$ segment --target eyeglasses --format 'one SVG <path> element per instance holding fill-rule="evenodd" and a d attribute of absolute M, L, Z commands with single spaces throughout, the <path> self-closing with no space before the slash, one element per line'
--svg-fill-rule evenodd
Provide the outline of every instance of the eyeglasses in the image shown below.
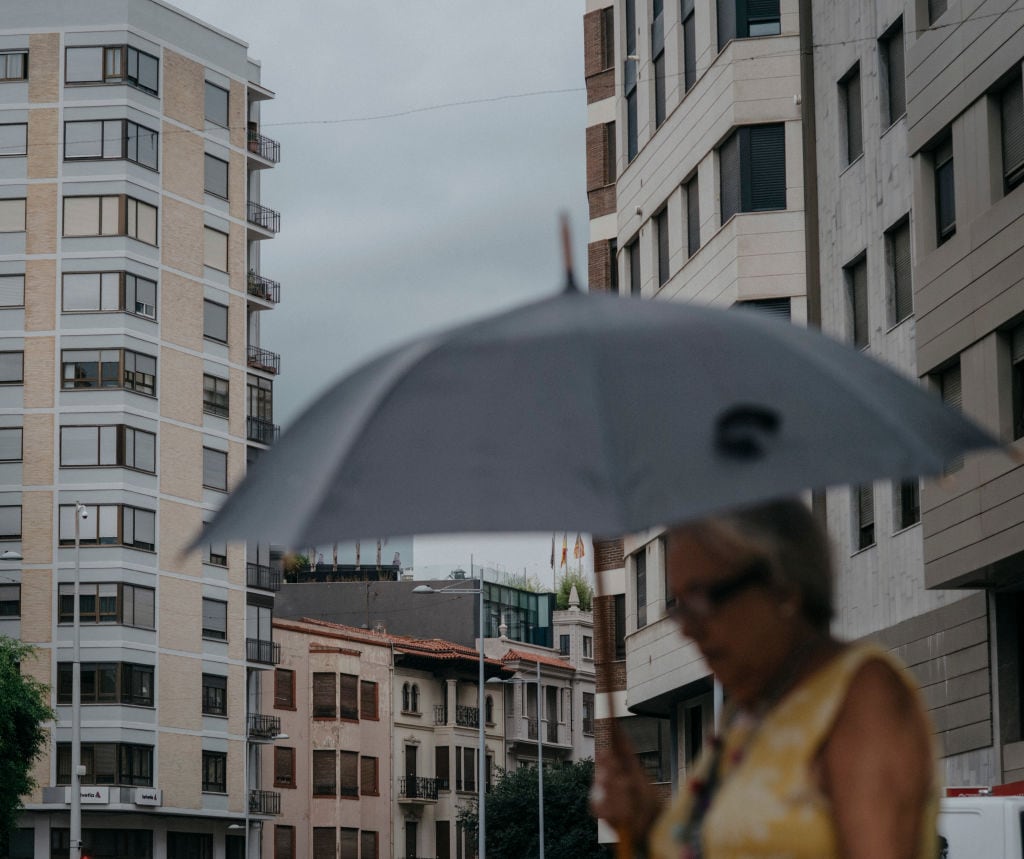
<path fill-rule="evenodd" d="M 747 589 L 769 583 L 771 579 L 771 567 L 765 559 L 758 559 L 747 566 L 735 576 L 677 596 L 674 603 L 668 608 L 668 615 L 678 621 L 683 620 L 697 621 L 706 620 L 726 603 Z"/>

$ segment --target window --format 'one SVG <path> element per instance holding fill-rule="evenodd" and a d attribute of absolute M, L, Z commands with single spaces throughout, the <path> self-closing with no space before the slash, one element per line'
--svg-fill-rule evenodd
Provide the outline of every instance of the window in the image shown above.
<path fill-rule="evenodd" d="M 694 84 L 696 79 L 696 51 L 694 5 L 693 0 L 681 0 L 681 12 L 683 43 L 684 91 L 688 92 Z"/>
<path fill-rule="evenodd" d="M 13 124 L 0 124 L 0 157 L 23 156 L 27 154 L 27 123 L 15 123 Z M 4 57 L 0 53 L 0 58 Z"/>
<path fill-rule="evenodd" d="M 313 718 L 335 718 L 337 714 L 336 683 L 336 675 L 332 672 L 314 672 L 313 677 Z"/>
<path fill-rule="evenodd" d="M 203 673 L 202 678 L 202 713 L 206 715 L 227 716 L 227 677 Z"/>
<path fill-rule="evenodd" d="M 639 246 L 639 239 L 636 238 L 625 247 L 630 289 L 630 295 L 639 297 L 642 291 Z"/>
<path fill-rule="evenodd" d="M 228 337 L 228 306 L 206 299 L 204 303 L 204 337 L 226 344 Z"/>
<path fill-rule="evenodd" d="M 228 272 L 228 234 L 205 226 L 204 231 L 204 265 L 224 272 Z"/>
<path fill-rule="evenodd" d="M 895 325 L 907 318 L 913 313 L 913 298 L 909 218 L 905 218 L 885 233 L 885 250 L 890 318 L 891 324 Z"/>
<path fill-rule="evenodd" d="M 647 622 L 646 566 L 646 551 L 642 550 L 633 556 L 634 562 L 636 593 L 636 602 L 637 628 L 643 628 Z"/>
<path fill-rule="evenodd" d="M 156 396 L 156 358 L 127 350 L 115 349 L 99 350 L 62 350 L 62 388 L 70 389 L 122 388 L 150 396 Z"/>
<path fill-rule="evenodd" d="M 655 214 L 653 218 L 655 229 L 656 251 L 657 251 L 656 262 L 658 281 L 659 287 L 664 285 L 669 280 L 669 223 L 667 206 Z"/>
<path fill-rule="evenodd" d="M 202 834 L 178 832 L 167 832 L 167 859 L 213 859 L 213 834 Z"/>
<path fill-rule="evenodd" d="M 1018 325 L 1011 333 L 1010 339 L 1012 406 L 1012 436 L 1014 440 L 1024 437 L 1024 325 Z"/>
<path fill-rule="evenodd" d="M 60 428 L 60 467 L 95 467 L 118 466 L 155 474 L 156 468 L 155 454 L 156 434 L 124 425 L 108 425 L 104 426 L 64 426 Z"/>
<path fill-rule="evenodd" d="M 0 274 L 0 308 L 11 307 L 24 307 L 24 275 L 19 274 L 13 275 L 6 275 Z"/>
<path fill-rule="evenodd" d="M 204 190 L 208 193 L 224 199 L 228 199 L 228 162 L 206 153 L 205 158 Z"/>
<path fill-rule="evenodd" d="M 849 164 L 861 156 L 863 151 L 860 72 L 858 62 L 839 83 L 840 119 L 845 151 L 845 163 Z"/>
<path fill-rule="evenodd" d="M 202 598 L 202 638 L 227 641 L 227 602 L 209 598 Z"/>
<path fill-rule="evenodd" d="M 341 827 L 340 831 L 339 848 L 339 859 L 358 859 L 359 839 L 358 840 L 359 831 L 357 828 L 345 827 Z"/>
<path fill-rule="evenodd" d="M 98 663 L 83 662 L 81 666 L 81 703 L 88 704 L 117 703 L 131 705 L 152 707 L 154 703 L 153 690 L 154 666 L 118 662 Z M 58 663 L 57 704 L 72 704 L 73 663 Z"/>
<path fill-rule="evenodd" d="M 718 46 L 720 52 L 731 39 L 781 34 L 779 0 L 717 0 Z"/>
<path fill-rule="evenodd" d="M 252 417 L 269 422 L 273 420 L 273 386 L 271 380 L 253 376 L 248 376 L 247 381 L 248 405 L 248 414 Z"/>
<path fill-rule="evenodd" d="M 227 452 L 203 447 L 203 487 L 212 489 L 227 492 Z"/>
<path fill-rule="evenodd" d="M 79 588 L 79 606 L 80 624 L 118 623 L 123 625 L 151 629 L 155 628 L 155 589 L 132 584 L 112 583 L 80 583 Z M 74 585 L 61 583 L 59 587 L 59 624 L 73 624 L 74 600 Z"/>
<path fill-rule="evenodd" d="M 582 642 L 583 658 L 588 659 L 593 659 L 593 636 L 583 635 L 582 638 Z"/>
<path fill-rule="evenodd" d="M 28 69 L 28 51 L 6 51 L 0 53 L 0 82 L 26 80 Z"/>
<path fill-rule="evenodd" d="M 229 124 L 229 91 L 209 82 L 205 82 L 205 118 L 217 125 L 227 128 Z"/>
<path fill-rule="evenodd" d="M 295 771 L 296 749 L 292 747 L 274 746 L 274 787 L 296 788 Z"/>
<path fill-rule="evenodd" d="M 449 746 L 445 746 L 439 745 L 435 747 L 435 777 L 438 783 L 438 790 L 449 790 Z"/>
<path fill-rule="evenodd" d="M 273 859 L 296 859 L 295 852 L 295 827 L 274 824 L 274 846 Z"/>
<path fill-rule="evenodd" d="M 314 750 L 312 771 L 313 781 L 313 796 L 335 796 L 337 792 L 336 755 L 334 750 Z"/>
<path fill-rule="evenodd" d="M 614 630 L 613 637 L 614 659 L 620 661 L 625 659 L 625 594 L 617 594 L 613 596 L 614 604 Z"/>
<path fill-rule="evenodd" d="M 485 724 L 490 725 L 494 725 L 494 703 L 493 696 L 487 694 L 485 701 Z"/>
<path fill-rule="evenodd" d="M 11 540 L 20 539 L 21 535 L 21 530 L 22 510 L 21 506 L 9 505 L 7 506 L 0 506 L 0 540 Z"/>
<path fill-rule="evenodd" d="M 638 154 L 638 121 L 637 76 L 636 12 L 635 5 L 637 0 L 625 0 L 625 19 L 626 57 L 624 61 L 624 92 L 626 100 L 627 161 L 631 162 Z"/>
<path fill-rule="evenodd" d="M 914 479 L 894 484 L 894 507 L 896 515 L 895 527 L 898 531 L 912 526 L 920 521 L 920 490 L 918 481 Z"/>
<path fill-rule="evenodd" d="M 402 712 L 419 713 L 419 697 L 418 686 L 415 684 L 404 683 L 402 693 Z"/>
<path fill-rule="evenodd" d="M 844 268 L 844 275 L 847 298 L 847 310 L 850 327 L 851 340 L 856 347 L 862 349 L 867 348 L 869 344 L 867 284 L 867 273 L 866 256 L 862 256 L 857 260 Z"/>
<path fill-rule="evenodd" d="M 875 543 L 873 487 L 870 483 L 854 488 L 856 527 L 856 548 L 859 552 Z"/>
<path fill-rule="evenodd" d="M 582 692 L 582 729 L 584 734 L 589 735 L 594 735 L 595 703 L 595 697 L 594 693 Z"/>
<path fill-rule="evenodd" d="M 379 859 L 378 844 L 378 834 L 376 831 L 362 830 L 360 833 L 360 854 L 359 859 Z M 450 854 L 442 854 L 439 849 L 438 856 L 447 856 Z"/>
<path fill-rule="evenodd" d="M 885 129 L 893 124 L 906 113 L 905 68 L 903 19 L 901 15 L 879 41 L 879 48 L 881 83 L 881 94 L 882 124 Z"/>
<path fill-rule="evenodd" d="M 770 315 L 787 321 L 791 320 L 791 301 L 789 297 L 776 298 L 753 299 L 738 301 L 733 305 L 736 309 L 751 310 Z"/>
<path fill-rule="evenodd" d="M 312 859 L 336 859 L 337 851 L 337 835 L 336 830 L 332 827 L 313 827 L 313 855 Z"/>
<path fill-rule="evenodd" d="M 64 124 L 64 160 L 95 160 L 124 159 L 154 170 L 158 169 L 159 136 L 158 132 L 126 119 L 69 121 Z"/>
<path fill-rule="evenodd" d="M 123 235 L 155 246 L 157 242 L 157 207 L 125 195 L 108 195 L 104 196 L 79 196 L 65 197 L 63 201 L 63 236 L 68 237 L 91 237 Z"/>
<path fill-rule="evenodd" d="M 379 795 L 379 762 L 377 757 L 372 757 L 362 756 L 360 759 L 360 794 L 365 795 L 375 796 Z"/>
<path fill-rule="evenodd" d="M 89 784 L 152 786 L 153 746 L 122 743 L 81 743 L 81 764 L 87 772 L 81 778 L 81 784 Z M 57 747 L 57 785 L 69 785 L 71 781 L 71 743 L 58 742 Z"/>
<path fill-rule="evenodd" d="M 278 709 L 295 709 L 295 674 L 293 670 L 276 668 L 274 679 L 274 707 Z"/>
<path fill-rule="evenodd" d="M 372 681 L 360 680 L 360 719 L 375 720 L 379 719 L 378 712 L 378 684 Z"/>
<path fill-rule="evenodd" d="M 928 17 L 929 25 L 934 24 L 937 19 L 947 10 L 947 0 L 928 0 Z"/>
<path fill-rule="evenodd" d="M 22 428 L 18 427 L 0 427 L 0 462 L 18 462 L 22 460 Z"/>
<path fill-rule="evenodd" d="M 687 222 L 687 250 L 688 258 L 693 256 L 700 247 L 700 219 L 698 178 L 696 174 L 684 185 L 686 202 Z"/>
<path fill-rule="evenodd" d="M 23 199 L 0 199 L 0 233 L 6 233 L 25 232 L 26 226 L 25 214 L 27 202 Z"/>
<path fill-rule="evenodd" d="M 102 829 L 82 828 L 82 848 L 81 855 L 90 859 L 153 859 L 153 834 L 151 830 L 131 829 Z M 54 859 L 62 859 L 70 853 L 70 830 L 53 827 L 50 831 L 50 856 Z M 36 855 L 30 838 L 27 843 L 28 853 L 10 853 L 10 859 L 32 859 Z M 31 835 L 34 830 L 20 830 Z"/>
<path fill-rule="evenodd" d="M 561 656 L 566 656 L 570 655 L 570 635 L 566 634 L 561 634 L 560 637 L 559 651 Z"/>
<path fill-rule="evenodd" d="M 202 751 L 202 792 L 226 793 L 227 789 L 226 782 L 226 768 L 227 754 L 223 752 Z"/>
<path fill-rule="evenodd" d="M 737 129 L 719 148 L 720 187 L 723 225 L 735 213 L 786 209 L 785 130 L 782 124 L 767 125 L 747 126 Z"/>
<path fill-rule="evenodd" d="M 653 0 L 651 32 L 651 39 L 653 63 L 655 118 L 655 126 L 656 130 L 664 122 L 666 115 L 666 82 L 665 77 L 666 67 L 664 37 L 664 0 Z"/>
<path fill-rule="evenodd" d="M 952 137 L 948 135 L 935 147 L 932 154 L 934 171 L 935 203 L 937 234 L 937 243 L 941 245 L 956 233 L 956 215 Z"/>
<path fill-rule="evenodd" d="M 999 95 L 1001 126 L 1001 140 L 1004 186 L 1004 192 L 1008 193 L 1024 181 L 1024 84 L 1019 71 L 1004 88 Z"/>
<path fill-rule="evenodd" d="M 0 353 L 0 385 L 18 385 L 23 384 L 23 352 L 19 351 L 5 351 Z"/>
<path fill-rule="evenodd" d="M 224 567 L 228 567 L 227 546 L 227 542 L 222 540 L 202 545 L 202 563 Z M 204 528 L 209 523 L 204 520 Z"/>
<path fill-rule="evenodd" d="M 71 84 L 126 83 L 145 92 L 157 95 L 159 82 L 159 59 L 128 45 L 108 46 L 72 47 L 66 48 L 65 83 Z"/>
<path fill-rule="evenodd" d="M 207 374 L 203 375 L 203 412 L 225 418 L 229 415 L 229 381 Z"/>
<path fill-rule="evenodd" d="M 65 273 L 62 277 L 62 311 L 70 313 L 97 312 L 125 312 L 151 319 L 156 319 L 156 295 L 157 285 L 155 281 L 124 271 L 104 272 Z"/>
<path fill-rule="evenodd" d="M 340 674 L 339 679 L 340 704 L 339 711 L 339 718 L 350 720 L 359 720 L 359 705 L 358 701 L 359 679 L 357 675 Z"/>
<path fill-rule="evenodd" d="M 943 401 L 952 408 L 962 409 L 962 389 L 961 368 L 959 358 L 956 360 L 941 370 L 933 374 L 931 378 Z M 947 465 L 946 474 L 958 470 L 963 464 L 963 457 L 957 457 Z"/>
<path fill-rule="evenodd" d="M 0 619 L 20 617 L 20 584 L 0 584 Z"/>

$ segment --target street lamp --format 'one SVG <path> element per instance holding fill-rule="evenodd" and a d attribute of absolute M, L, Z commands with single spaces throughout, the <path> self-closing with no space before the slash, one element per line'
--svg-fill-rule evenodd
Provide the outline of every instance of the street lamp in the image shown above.
<path fill-rule="evenodd" d="M 455 594 L 478 594 L 479 638 L 478 719 L 479 734 L 478 771 L 478 859 L 485 859 L 486 854 L 485 839 L 485 799 L 486 753 L 484 717 L 485 708 L 484 687 L 485 654 L 484 645 L 485 632 L 484 627 L 484 598 L 483 577 L 481 573 L 478 588 L 472 589 L 451 587 L 437 588 L 427 585 L 419 585 L 411 591 L 416 594 L 446 593 Z"/>
<path fill-rule="evenodd" d="M 536 662 L 536 685 L 537 689 L 536 704 L 538 771 L 538 815 L 539 859 L 544 859 L 545 855 L 544 834 L 544 805 L 543 782 L 543 752 L 541 682 L 540 663 L 539 658 Z M 508 684 L 521 683 L 525 685 L 528 681 L 518 678 L 504 680 L 493 678 L 487 682 L 493 683 Z"/>

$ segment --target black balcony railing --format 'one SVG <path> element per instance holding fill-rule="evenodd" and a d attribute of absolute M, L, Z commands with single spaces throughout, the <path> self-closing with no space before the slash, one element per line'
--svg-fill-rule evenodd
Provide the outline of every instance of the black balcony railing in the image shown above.
<path fill-rule="evenodd" d="M 249 713 L 247 717 L 248 736 L 252 738 L 267 739 L 272 739 L 281 733 L 281 722 L 280 717 L 276 716 L 257 713 Z"/>
<path fill-rule="evenodd" d="M 279 591 L 282 586 L 282 571 L 274 567 L 248 562 L 247 567 L 247 583 L 248 587 L 256 588 L 273 591 Z"/>
<path fill-rule="evenodd" d="M 269 232 L 276 233 L 280 231 L 280 213 L 274 210 L 264 206 L 254 201 L 250 200 L 247 207 L 247 218 L 249 222 Z"/>
<path fill-rule="evenodd" d="M 249 790 L 249 812 L 252 814 L 279 815 L 281 812 L 281 794 L 278 792 L 256 789 Z"/>
<path fill-rule="evenodd" d="M 434 725 L 443 725 L 447 724 L 447 707 L 444 705 L 434 705 Z"/>
<path fill-rule="evenodd" d="M 438 780 L 433 778 L 417 777 L 400 777 L 399 782 L 399 797 L 405 799 L 438 800 Z"/>
<path fill-rule="evenodd" d="M 247 290 L 249 294 L 274 304 L 280 303 L 280 283 L 261 276 L 251 271 L 248 274 L 248 281 Z"/>
<path fill-rule="evenodd" d="M 251 368 L 258 369 L 269 373 L 276 374 L 280 372 L 280 355 L 255 345 L 250 344 L 247 348 L 247 365 Z"/>
<path fill-rule="evenodd" d="M 263 419 L 249 416 L 247 419 L 247 440 L 256 442 L 267 445 L 273 444 L 278 438 L 280 434 L 280 426 Z"/>
<path fill-rule="evenodd" d="M 280 146 L 279 142 L 263 135 L 252 129 L 248 129 L 248 147 L 249 151 L 260 156 L 264 159 L 276 164 L 280 161 Z"/>
<path fill-rule="evenodd" d="M 458 726 L 475 728 L 479 726 L 479 708 L 463 705 L 456 705 L 456 723 Z"/>
<path fill-rule="evenodd" d="M 280 644 L 272 641 L 250 638 L 246 638 L 246 647 L 247 661 L 272 665 L 277 665 L 280 661 L 281 655 Z"/>

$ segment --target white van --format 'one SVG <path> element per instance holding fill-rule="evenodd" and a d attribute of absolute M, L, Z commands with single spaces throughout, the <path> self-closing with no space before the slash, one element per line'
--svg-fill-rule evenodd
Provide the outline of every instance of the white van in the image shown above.
<path fill-rule="evenodd" d="M 1001 785 L 990 788 L 950 788 L 941 803 L 938 824 L 941 846 L 947 851 L 938 855 L 944 859 L 1024 859 L 1024 794 L 1024 783 L 1017 782 L 1012 785 Z"/>

